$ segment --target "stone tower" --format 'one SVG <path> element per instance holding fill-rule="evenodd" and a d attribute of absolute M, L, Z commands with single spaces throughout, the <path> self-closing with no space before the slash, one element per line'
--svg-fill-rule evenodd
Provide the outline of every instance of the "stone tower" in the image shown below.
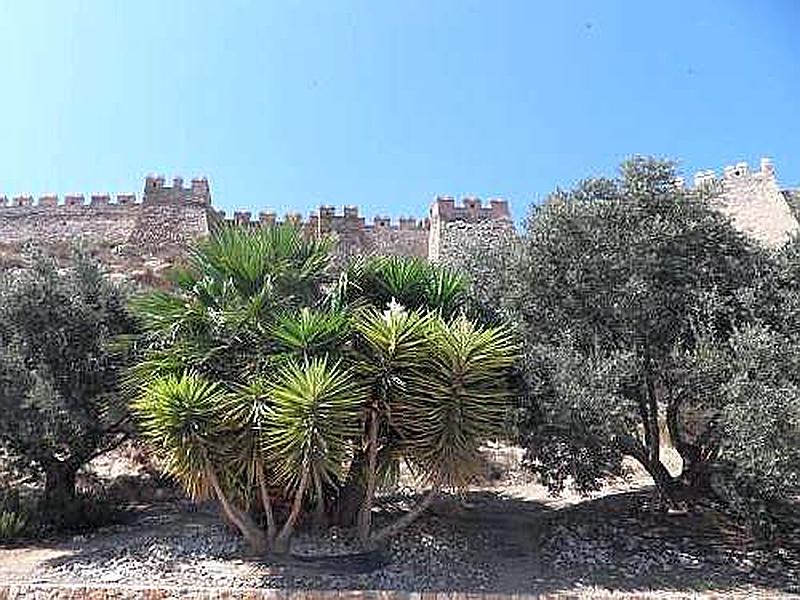
<path fill-rule="evenodd" d="M 482 247 L 490 247 L 503 237 L 514 234 L 514 228 L 507 201 L 499 199 L 489 199 L 489 207 L 483 206 L 479 198 L 471 197 L 464 198 L 461 204 L 457 206 L 454 197 L 440 196 L 435 199 L 430 209 L 430 226 L 428 234 L 428 259 L 434 262 L 450 262 L 449 257 L 456 257 L 461 253 L 467 251 L 473 252 Z"/>
<path fill-rule="evenodd" d="M 800 234 L 800 223 L 788 200 L 793 196 L 790 190 L 781 190 L 777 181 L 772 161 L 763 157 L 758 171 L 751 171 L 746 161 L 725 167 L 721 178 L 716 177 L 713 171 L 700 171 L 694 177 L 695 188 L 707 188 L 714 192 L 713 204 L 722 212 L 730 217 L 734 225 L 767 247 L 778 247 L 794 235 Z"/>

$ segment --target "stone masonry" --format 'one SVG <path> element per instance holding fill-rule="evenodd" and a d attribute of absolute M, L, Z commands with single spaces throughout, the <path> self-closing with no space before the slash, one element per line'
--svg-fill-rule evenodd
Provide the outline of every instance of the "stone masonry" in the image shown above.
<path fill-rule="evenodd" d="M 113 202 L 109 194 L 91 194 L 88 204 L 84 195 L 67 195 L 62 204 L 56 195 L 41 196 L 35 204 L 31 196 L 18 196 L 10 199 L 0 195 L 0 267 L 17 264 L 20 248 L 27 242 L 36 242 L 58 257 L 67 255 L 74 244 L 82 244 L 107 265 L 112 272 L 146 282 L 159 279 L 176 258 L 182 255 L 188 242 L 208 233 L 211 199 L 207 179 L 194 179 L 187 188 L 179 177 L 175 179 L 172 186 L 166 186 L 162 177 L 147 177 L 141 203 L 134 194 L 118 194 Z"/>
<path fill-rule="evenodd" d="M 83 242 L 116 273 L 141 281 L 160 280 L 164 271 L 184 253 L 187 243 L 207 234 L 211 228 L 226 221 L 254 227 L 274 225 L 280 221 L 294 223 L 310 236 L 333 234 L 338 239 L 337 256 L 341 261 L 355 255 L 408 255 L 446 263 L 466 248 L 489 248 L 515 235 L 508 202 L 492 198 L 485 206 L 479 198 L 467 197 L 459 203 L 452 197 L 436 197 L 426 219 L 402 218 L 395 222 L 387 217 L 375 217 L 369 224 L 356 207 L 348 206 L 340 215 L 332 206 L 324 206 L 305 220 L 298 214 L 289 214 L 279 220 L 274 212 L 261 212 L 255 219 L 250 212 L 236 211 L 229 220 L 222 211 L 213 210 L 209 183 L 205 178 L 193 179 L 187 187 L 179 177 L 168 187 L 163 177 L 148 176 L 140 202 L 134 194 L 118 194 L 113 202 L 109 194 L 91 194 L 88 203 L 83 195 L 68 195 L 61 201 L 54 195 L 41 196 L 36 203 L 31 196 L 0 197 L 0 266 L 14 264 L 24 243 L 34 241 L 59 254 L 65 254 L 74 242 Z M 694 188 L 712 190 L 715 205 L 730 217 L 735 225 L 767 246 L 777 246 L 799 231 L 800 191 L 783 190 L 779 187 L 771 160 L 762 159 L 759 171 L 751 171 L 746 163 L 726 167 L 720 179 L 710 171 L 701 171 L 694 178 Z"/>
<path fill-rule="evenodd" d="M 725 167 L 722 177 L 716 177 L 713 171 L 702 171 L 696 174 L 694 180 L 695 188 L 710 188 L 716 198 L 715 203 L 718 208 L 730 217 L 736 227 L 752 236 L 764 245 L 771 247 L 779 246 L 792 236 L 800 233 L 800 225 L 798 221 L 797 204 L 794 200 L 797 192 L 792 190 L 781 190 L 777 181 L 773 164 L 770 159 L 762 158 L 759 170 L 751 171 L 747 163 L 743 162 Z"/>

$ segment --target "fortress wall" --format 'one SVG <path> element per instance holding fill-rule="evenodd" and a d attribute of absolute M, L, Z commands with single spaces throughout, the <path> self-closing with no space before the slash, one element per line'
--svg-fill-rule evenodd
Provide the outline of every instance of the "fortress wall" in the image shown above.
<path fill-rule="evenodd" d="M 333 206 L 321 206 L 317 212 L 311 214 L 308 220 L 303 220 L 301 215 L 291 212 L 280 220 L 274 212 L 261 212 L 256 220 L 249 211 L 234 211 L 232 219 L 226 219 L 225 212 L 216 212 L 217 218 L 228 222 L 256 226 L 272 226 L 279 223 L 290 223 L 299 226 L 309 236 L 333 235 L 337 239 L 336 254 L 336 262 L 343 262 L 350 257 L 360 255 L 368 256 L 381 255 L 405 255 L 426 258 L 428 254 L 428 239 L 429 221 L 406 217 L 394 221 L 388 217 L 378 216 L 368 225 L 355 206 L 346 206 L 340 215 Z"/>
<path fill-rule="evenodd" d="M 730 217 L 736 227 L 768 247 L 777 247 L 794 235 L 800 233 L 800 225 L 784 193 L 779 188 L 772 163 L 769 159 L 762 159 L 759 170 L 751 171 L 747 163 L 743 162 L 725 167 L 722 177 L 717 177 L 713 171 L 703 171 L 696 174 L 694 180 L 695 188 L 710 188 L 714 190 L 716 198 L 713 202 L 722 212 Z"/>
<path fill-rule="evenodd" d="M 30 196 L 0 197 L 0 263 L 12 263 L 19 255 L 19 246 L 28 241 L 35 241 L 59 250 L 62 255 L 73 241 L 83 241 L 115 272 L 136 277 L 144 271 L 160 273 L 183 256 L 187 244 L 206 234 L 214 224 L 226 221 L 224 213 L 212 210 L 209 183 L 205 178 L 193 179 L 186 187 L 178 176 L 167 186 L 163 177 L 151 176 L 146 179 L 140 203 L 134 194 L 120 194 L 113 199 L 107 194 L 94 194 L 87 199 L 80 195 L 67 196 L 61 201 L 54 195 L 43 196 L 36 201 Z M 332 206 L 322 206 L 305 221 L 300 214 L 290 213 L 280 220 L 273 212 L 261 212 L 255 217 L 249 211 L 235 211 L 228 221 L 255 227 L 287 222 L 302 228 L 308 236 L 334 235 L 338 240 L 336 263 L 341 264 L 354 255 L 410 255 L 450 265 L 472 263 L 476 257 L 490 257 L 512 243 L 516 234 L 507 201 L 491 198 L 485 205 L 479 198 L 467 197 L 457 203 L 453 197 L 436 197 L 427 219 L 402 218 L 394 222 L 387 217 L 377 217 L 368 223 L 355 206 L 348 206 L 340 213 Z M 800 211 L 800 195 L 779 188 L 771 161 L 762 159 L 759 171 L 751 171 L 745 162 L 726 167 L 721 178 L 710 171 L 702 171 L 695 176 L 695 189 L 706 189 L 717 207 L 730 216 L 736 226 L 767 246 L 776 246 L 800 231 L 796 213 Z"/>
<path fill-rule="evenodd" d="M 27 242 L 36 242 L 57 257 L 67 257 L 74 242 L 84 244 L 112 273 L 143 280 L 157 279 L 184 253 L 186 244 L 207 233 L 210 198 L 207 180 L 195 179 L 189 187 L 183 187 L 181 178 L 176 178 L 172 186 L 165 186 L 162 177 L 148 177 L 141 203 L 134 194 L 118 194 L 114 200 L 107 194 L 93 194 L 87 202 L 83 195 L 68 195 L 61 201 L 54 195 L 41 196 L 36 203 L 31 196 L 18 196 L 11 199 L 0 197 L 0 266 L 19 264 L 21 246 Z"/>
<path fill-rule="evenodd" d="M 0 197 L 0 242 L 7 244 L 18 244 L 31 241 L 47 244 L 77 241 L 105 245 L 131 245 L 142 250 L 156 250 L 163 244 L 182 244 L 208 232 L 207 215 L 210 199 L 207 180 L 201 179 L 193 180 L 191 187 L 183 187 L 181 178 L 175 178 L 173 186 L 165 187 L 163 177 L 147 177 L 142 203 L 137 202 L 135 194 L 119 194 L 113 202 L 110 194 L 92 194 L 87 205 L 84 195 L 67 195 L 62 203 L 56 195 L 41 196 L 36 203 L 31 196 L 16 196 L 9 201 L 6 197 Z"/>
<path fill-rule="evenodd" d="M 516 234 L 507 201 L 492 198 L 488 207 L 484 207 L 479 198 L 469 197 L 462 200 L 462 204 L 457 206 L 453 197 L 438 197 L 430 209 L 429 257 L 432 261 L 447 264 L 460 264 L 464 262 L 463 253 L 473 254 L 477 252 L 489 251 L 502 239 Z"/>
<path fill-rule="evenodd" d="M 99 244 L 124 244 L 136 227 L 139 215 L 139 206 L 116 205 L 100 206 L 62 206 L 57 207 L 41 206 L 21 206 L 0 208 L 0 240 L 11 244 L 37 241 L 45 245 L 70 240 Z"/>
<path fill-rule="evenodd" d="M 364 233 L 363 253 L 367 255 L 388 255 L 411 256 L 422 258 L 428 258 L 428 226 L 413 229 L 391 228 L 368 228 Z"/>

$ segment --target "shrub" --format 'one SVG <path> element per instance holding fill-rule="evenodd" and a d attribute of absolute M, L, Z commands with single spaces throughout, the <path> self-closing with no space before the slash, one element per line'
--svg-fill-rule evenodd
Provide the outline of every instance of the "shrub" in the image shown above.
<path fill-rule="evenodd" d="M 519 266 L 521 291 L 511 300 L 527 342 L 523 369 L 530 392 L 521 414 L 521 439 L 531 459 L 554 490 L 571 477 L 583 491 L 597 487 L 606 475 L 619 473 L 625 455 L 640 462 L 666 497 L 674 501 L 699 496 L 725 497 L 731 507 L 733 487 L 745 496 L 782 497 L 797 477 L 797 340 L 797 280 L 781 272 L 780 261 L 741 234 L 697 192 L 676 187 L 674 167 L 668 162 L 639 158 L 623 163 L 620 178 L 584 181 L 571 191 L 558 191 L 531 213 L 523 241 L 525 252 Z M 663 443 L 672 443 L 684 462 L 682 472 L 675 477 L 666 469 L 660 453 Z M 659 423 L 666 421 L 668 440 Z"/>
<path fill-rule="evenodd" d="M 124 427 L 128 414 L 126 404 L 117 395 L 118 378 L 124 366 L 124 355 L 111 346 L 117 336 L 133 331 L 134 324 L 125 307 L 126 299 L 122 288 L 106 279 L 96 264 L 79 253 L 65 268 L 59 269 L 50 258 L 34 254 L 31 267 L 0 275 L 0 408 L 4 416 L 0 421 L 0 444 L 17 466 L 45 477 L 42 513 L 57 516 L 70 508 L 75 495 L 75 479 L 78 468 L 115 445 L 127 435 Z"/>
<path fill-rule="evenodd" d="M 285 226 L 254 230 L 224 227 L 194 249 L 189 267 L 176 278 L 178 290 L 144 297 L 135 304 L 146 328 L 141 341 L 146 358 L 132 370 L 130 382 L 138 397 L 134 405 L 143 433 L 171 472 L 194 498 L 216 498 L 228 520 L 240 530 L 253 551 L 286 551 L 295 526 L 311 511 L 319 517 L 332 513 L 346 495 L 355 491 L 361 538 L 366 545 L 378 544 L 407 525 L 424 510 L 442 487 L 462 487 L 479 468 L 478 447 L 485 438 L 501 434 L 509 393 L 506 376 L 517 351 L 512 335 L 504 327 L 483 327 L 458 314 L 467 294 L 463 281 L 455 274 L 412 259 L 379 259 L 355 264 L 335 284 L 328 276 L 329 242 L 306 240 L 300 231 Z M 372 503 L 381 482 L 402 458 L 431 490 L 407 516 L 377 531 L 372 527 Z"/>

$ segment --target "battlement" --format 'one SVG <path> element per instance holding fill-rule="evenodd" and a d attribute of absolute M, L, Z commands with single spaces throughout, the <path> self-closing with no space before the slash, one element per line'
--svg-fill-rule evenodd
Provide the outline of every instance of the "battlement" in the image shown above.
<path fill-rule="evenodd" d="M 780 190 L 772 161 L 768 158 L 761 158 L 758 170 L 752 170 L 746 161 L 724 167 L 721 177 L 711 170 L 698 171 L 694 177 L 694 188 L 709 195 L 714 206 L 727 215 L 738 229 L 751 235 L 754 239 L 767 246 L 775 247 L 783 243 L 792 236 L 800 233 L 800 223 L 786 199 L 786 194 Z"/>
<path fill-rule="evenodd" d="M 759 169 L 757 170 L 751 170 L 747 162 L 739 162 L 733 165 L 724 166 L 721 178 L 712 170 L 704 170 L 696 172 L 693 180 L 695 189 L 700 189 L 717 184 L 721 184 L 725 186 L 738 186 L 742 184 L 748 184 L 756 182 L 776 182 L 776 177 L 774 167 L 772 160 L 766 157 L 761 159 Z"/>
<path fill-rule="evenodd" d="M 39 208 L 53 209 L 89 206 L 93 207 L 104 206 L 125 206 L 137 204 L 136 195 L 132 193 L 121 193 L 116 195 L 114 200 L 109 193 L 94 193 L 89 196 L 88 204 L 83 194 L 67 194 L 64 198 L 62 203 L 56 194 L 47 194 L 40 196 L 36 201 L 32 195 L 18 195 L 11 198 L 0 196 L 0 209 Z"/>
<path fill-rule="evenodd" d="M 511 217 L 508 202 L 502 199 L 489 199 L 489 206 L 483 206 L 480 198 L 466 196 L 458 206 L 455 199 L 449 196 L 437 196 L 430 209 L 431 219 L 436 219 L 442 222 L 464 221 L 472 223 L 483 221 L 495 221 L 499 220 L 510 221 Z"/>
<path fill-rule="evenodd" d="M 165 186 L 165 177 L 157 175 L 151 175 L 146 177 L 143 196 L 143 202 L 147 204 L 152 203 L 195 203 L 210 206 L 211 202 L 210 189 L 208 181 L 205 177 L 192 179 L 189 187 L 184 187 L 182 177 L 173 177 L 172 186 Z"/>
<path fill-rule="evenodd" d="M 222 219 L 235 224 L 270 226 L 283 223 L 289 223 L 317 233 L 349 233 L 361 231 L 384 230 L 407 231 L 427 231 L 429 224 L 428 219 L 419 220 L 413 217 L 400 217 L 396 222 L 387 216 L 375 216 L 369 224 L 364 217 L 359 214 L 359 209 L 354 206 L 345 206 L 340 214 L 334 206 L 328 205 L 321 205 L 317 211 L 311 213 L 305 221 L 299 213 L 287 213 L 283 218 L 279 218 L 276 212 L 268 211 L 259 212 L 256 218 L 251 211 L 234 211 L 232 217 L 228 218 L 226 212 L 221 210 L 215 212 Z"/>
<path fill-rule="evenodd" d="M 110 193 L 90 193 L 88 204 L 83 194 L 67 194 L 61 203 L 57 194 L 47 194 L 40 196 L 36 202 L 33 195 L 27 194 L 17 195 L 10 198 L 0 194 L 0 209 L 39 208 L 70 208 L 87 206 L 91 207 L 166 204 L 178 205 L 187 204 L 210 206 L 211 201 L 209 184 L 206 178 L 192 179 L 190 187 L 184 187 L 182 177 L 174 177 L 172 186 L 166 186 L 164 178 L 160 176 L 147 176 L 141 203 L 137 201 L 137 196 L 133 193 L 118 193 L 113 199 Z"/>

